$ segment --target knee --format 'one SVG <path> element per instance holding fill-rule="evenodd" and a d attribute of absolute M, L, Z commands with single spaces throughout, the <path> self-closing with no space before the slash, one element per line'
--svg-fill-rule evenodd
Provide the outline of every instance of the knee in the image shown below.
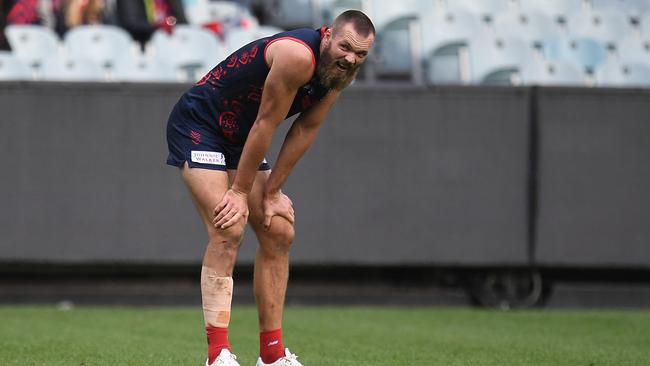
<path fill-rule="evenodd" d="M 209 231 L 209 238 L 208 249 L 214 251 L 218 252 L 220 256 L 236 256 L 242 241 L 244 230 L 244 225 L 236 225 L 224 230 L 220 229 L 213 229 Z"/>
<path fill-rule="evenodd" d="M 259 241 L 267 247 L 263 249 L 284 252 L 288 252 L 294 240 L 295 234 L 294 226 L 288 221 L 283 218 L 278 217 L 274 217 L 268 231 L 264 231 L 263 234 L 268 240 Z"/>

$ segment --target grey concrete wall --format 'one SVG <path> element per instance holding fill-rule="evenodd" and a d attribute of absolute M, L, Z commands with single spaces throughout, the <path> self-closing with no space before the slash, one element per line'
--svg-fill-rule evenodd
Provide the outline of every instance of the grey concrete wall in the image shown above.
<path fill-rule="evenodd" d="M 294 263 L 375 264 L 522 264 L 527 262 L 527 201 L 529 93 L 527 89 L 450 87 L 431 90 L 348 90 L 329 116 L 315 145 L 292 174 L 284 190 L 294 199 L 297 212 L 297 236 L 292 258 Z M 199 263 L 206 238 L 176 169 L 163 164 L 166 156 L 165 125 L 169 110 L 187 85 L 57 84 L 1 83 L 0 88 L 0 164 L 3 168 L 0 184 L 0 261 L 159 263 Z M 256 241 L 248 232 L 240 257 L 240 263 L 252 262 Z M 283 124 L 269 155 L 272 161 L 288 123 Z"/>
<path fill-rule="evenodd" d="M 538 99 L 539 153 L 538 179 L 539 183 L 539 208 L 535 258 L 538 263 L 555 266 L 650 267 L 650 91 L 646 90 L 584 89 L 551 89 L 539 89 Z"/>

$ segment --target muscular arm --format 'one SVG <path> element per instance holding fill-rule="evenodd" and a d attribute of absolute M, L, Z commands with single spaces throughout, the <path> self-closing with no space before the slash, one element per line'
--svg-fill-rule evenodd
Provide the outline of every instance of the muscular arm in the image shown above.
<path fill-rule="evenodd" d="M 311 145 L 318 131 L 321 124 L 334 103 L 338 99 L 339 92 L 335 91 L 331 91 L 318 103 L 302 113 L 296 120 L 291 127 L 286 136 L 273 170 L 267 182 L 265 189 L 265 194 L 273 194 L 279 191 L 298 161 L 304 154 Z"/>
<path fill-rule="evenodd" d="M 312 55 L 305 46 L 289 40 L 275 42 L 269 47 L 267 61 L 270 65 L 270 70 L 264 85 L 261 103 L 257 118 L 250 131 L 244 147 L 232 188 L 237 191 L 248 194 L 252 187 L 258 168 L 268 149 L 277 126 L 285 119 L 292 104 L 298 89 L 309 81 L 313 73 Z"/>

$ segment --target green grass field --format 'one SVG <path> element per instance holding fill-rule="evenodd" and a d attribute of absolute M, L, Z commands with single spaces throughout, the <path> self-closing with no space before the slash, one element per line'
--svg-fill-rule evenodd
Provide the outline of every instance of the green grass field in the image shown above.
<path fill-rule="evenodd" d="M 284 342 L 306 366 L 357 365 L 361 366 L 388 365 L 498 365 L 637 366 L 650 365 L 650 311 L 540 311 L 502 312 L 465 309 L 417 308 L 287 308 L 285 317 Z M 64 365 L 69 366 L 132 365 L 136 366 L 157 365 L 204 365 L 205 339 L 202 328 L 202 315 L 199 308 L 78 308 L 68 311 L 39 307 L 0 307 L 0 366 Z M 257 356 L 257 318 L 253 307 L 239 308 L 234 312 L 231 324 L 231 342 L 241 364 L 253 366 Z"/>

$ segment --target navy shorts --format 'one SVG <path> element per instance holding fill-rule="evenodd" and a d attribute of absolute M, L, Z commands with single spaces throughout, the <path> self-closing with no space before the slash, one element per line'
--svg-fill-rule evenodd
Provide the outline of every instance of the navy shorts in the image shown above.
<path fill-rule="evenodd" d="M 167 160 L 167 164 L 181 168 L 186 161 L 189 167 L 224 171 L 229 170 L 236 170 L 243 150 L 243 144 L 237 145 L 229 141 L 215 128 L 199 120 L 188 118 L 189 113 L 183 113 L 184 104 L 179 102 L 171 112 L 167 126 L 167 138 L 169 154 Z M 265 158 L 259 168 L 260 172 L 272 169 Z"/>

